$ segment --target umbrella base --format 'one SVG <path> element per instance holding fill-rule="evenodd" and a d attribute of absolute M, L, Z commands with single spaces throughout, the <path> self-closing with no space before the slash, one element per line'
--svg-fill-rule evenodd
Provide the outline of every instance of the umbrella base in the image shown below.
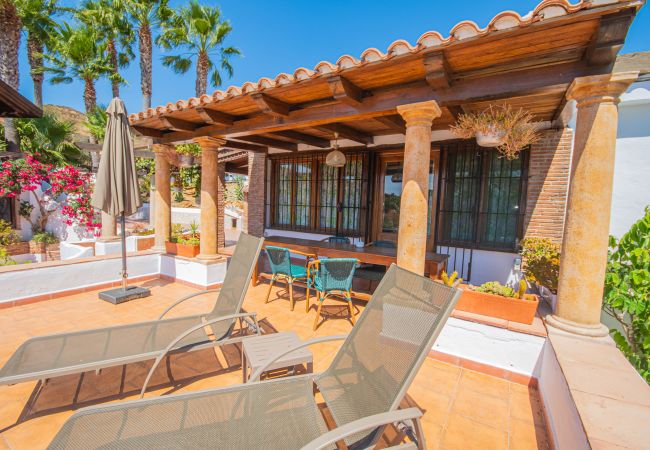
<path fill-rule="evenodd" d="M 151 295 L 150 290 L 141 287 L 135 286 L 130 286 L 125 289 L 121 288 L 111 289 L 113 290 L 104 291 L 99 293 L 99 298 L 103 300 L 107 301 L 113 304 L 118 304 L 122 303 L 139 298 L 147 297 Z"/>

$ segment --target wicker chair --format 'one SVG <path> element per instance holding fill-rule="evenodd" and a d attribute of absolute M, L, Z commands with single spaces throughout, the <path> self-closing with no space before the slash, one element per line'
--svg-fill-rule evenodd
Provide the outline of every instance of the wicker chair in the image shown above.
<path fill-rule="evenodd" d="M 265 303 L 268 303 L 273 285 L 277 280 L 282 280 L 287 283 L 289 292 L 290 299 L 291 311 L 294 310 L 295 303 L 293 295 L 293 283 L 297 280 L 304 280 L 306 283 L 308 278 L 307 269 L 307 264 L 312 260 L 316 258 L 316 255 L 304 253 L 296 250 L 290 250 L 282 247 L 266 246 L 266 252 L 268 257 L 272 275 Z M 296 265 L 291 263 L 291 253 L 299 254 L 306 257 L 306 262 L 305 266 Z"/>
<path fill-rule="evenodd" d="M 350 313 L 350 320 L 354 326 L 355 321 L 354 316 L 355 316 L 351 298 L 352 283 L 356 267 L 360 261 L 354 258 L 332 258 L 328 259 L 311 261 L 308 266 L 308 279 L 306 299 L 306 311 L 309 311 L 309 307 L 310 289 L 314 289 L 317 293 L 318 308 L 316 317 L 314 323 L 313 330 L 317 329 L 323 302 L 329 297 L 335 295 L 339 297 L 343 297 L 347 302 Z"/>

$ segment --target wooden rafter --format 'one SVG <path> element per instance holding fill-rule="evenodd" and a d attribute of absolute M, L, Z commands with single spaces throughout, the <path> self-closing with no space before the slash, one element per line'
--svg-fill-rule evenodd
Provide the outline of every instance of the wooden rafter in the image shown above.
<path fill-rule="evenodd" d="M 364 95 L 364 90 L 354 84 L 345 78 L 339 75 L 327 78 L 327 80 L 333 98 L 349 105 L 355 106 L 362 103 Z"/>
<path fill-rule="evenodd" d="M 404 134 L 406 131 L 406 126 L 404 121 L 401 117 L 397 115 L 391 116 L 383 116 L 375 117 L 374 120 L 378 122 L 392 130 L 398 133 Z"/>
<path fill-rule="evenodd" d="M 165 127 L 166 128 L 175 131 L 193 131 L 200 125 L 195 123 L 180 119 L 169 117 L 161 117 L 160 119 Z"/>
<path fill-rule="evenodd" d="M 223 125 L 232 125 L 236 117 L 229 114 L 219 111 L 212 109 L 200 108 L 196 108 L 196 111 L 201 117 L 204 121 L 210 124 Z"/>
<path fill-rule="evenodd" d="M 250 95 L 262 112 L 266 114 L 278 117 L 285 117 L 289 115 L 290 105 L 263 93 L 254 93 Z"/>
<path fill-rule="evenodd" d="M 233 149 L 238 150 L 244 150 L 253 152 L 258 153 L 268 153 L 268 147 L 261 145 L 251 144 L 251 143 L 235 141 L 231 140 L 227 140 L 223 148 Z"/>
<path fill-rule="evenodd" d="M 347 139 L 364 144 L 372 144 L 374 140 L 373 136 L 361 131 L 339 123 L 329 124 L 316 127 L 322 131 L 332 133 L 338 133 L 339 137 L 342 138 Z"/>
<path fill-rule="evenodd" d="M 452 72 L 447 62 L 443 52 L 437 52 L 426 56 L 423 58 L 423 62 L 425 69 L 425 78 L 428 84 L 434 89 L 444 89 L 449 88 L 452 84 Z"/>
<path fill-rule="evenodd" d="M 279 131 L 272 134 L 282 137 L 291 141 L 295 143 L 302 143 L 313 146 L 321 148 L 326 148 L 330 146 L 330 141 L 319 137 L 291 130 L 284 131 Z"/>
<path fill-rule="evenodd" d="M 223 136 L 229 138 L 301 128 L 316 127 L 351 120 L 361 120 L 395 114 L 395 108 L 400 105 L 433 100 L 437 101 L 441 107 L 452 107 L 477 102 L 492 101 L 529 95 L 554 95 L 565 92 L 569 84 L 577 77 L 608 73 L 610 67 L 571 62 L 548 66 L 531 68 L 510 72 L 506 78 L 502 73 L 483 77 L 459 80 L 450 88 L 435 90 L 425 82 L 415 82 L 374 90 L 372 96 L 365 98 L 361 104 L 355 107 L 342 103 L 316 105 L 293 110 L 290 115 L 279 121 L 275 118 L 263 115 L 235 121 L 232 126 L 222 127 L 213 125 L 202 127 L 192 132 L 175 132 L 165 135 L 161 142 L 173 142 L 205 135 Z"/>
<path fill-rule="evenodd" d="M 262 136 L 242 136 L 237 138 L 238 140 L 260 144 L 265 146 L 272 147 L 285 150 L 294 151 L 298 151 L 297 144 L 289 142 L 274 139 Z"/>
<path fill-rule="evenodd" d="M 166 134 L 161 130 L 135 125 L 131 127 L 140 134 L 144 136 L 155 138 L 162 138 Z"/>
<path fill-rule="evenodd" d="M 586 59 L 590 65 L 609 65 L 614 63 L 619 52 L 624 44 L 629 28 L 636 13 L 636 10 L 628 9 L 620 12 L 604 16 L 600 20 L 600 24 L 589 47 L 586 52 Z"/>

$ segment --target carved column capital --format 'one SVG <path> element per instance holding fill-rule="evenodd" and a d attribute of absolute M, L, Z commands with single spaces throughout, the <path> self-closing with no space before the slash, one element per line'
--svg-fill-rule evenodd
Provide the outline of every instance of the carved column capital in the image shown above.
<path fill-rule="evenodd" d="M 433 100 L 429 101 L 397 106 L 397 111 L 405 121 L 408 128 L 410 126 L 426 125 L 431 126 L 434 119 L 441 116 L 441 110 L 437 102 Z"/>
<path fill-rule="evenodd" d="M 222 138 L 218 138 L 207 136 L 202 137 L 192 138 L 192 142 L 199 144 L 201 147 L 202 151 L 217 151 L 221 148 L 226 144 L 226 140 Z"/>
<path fill-rule="evenodd" d="M 576 100 L 578 108 L 597 103 L 618 103 L 620 95 L 625 92 L 634 81 L 638 78 L 639 72 L 623 72 L 600 75 L 581 77 L 574 79 L 567 92 L 567 100 Z"/>

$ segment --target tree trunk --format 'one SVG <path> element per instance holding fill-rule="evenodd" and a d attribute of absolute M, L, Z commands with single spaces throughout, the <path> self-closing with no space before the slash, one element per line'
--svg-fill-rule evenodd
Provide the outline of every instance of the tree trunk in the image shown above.
<path fill-rule="evenodd" d="M 85 82 L 84 93 L 84 98 L 86 114 L 90 114 L 96 107 L 96 92 L 94 84 L 94 80 L 90 79 L 91 78 L 87 78 L 83 81 Z"/>
<path fill-rule="evenodd" d="M 20 43 L 21 21 L 13 0 L 0 0 L 0 79 L 6 83 L 11 87 L 17 90 L 19 85 L 19 65 L 18 54 Z M 5 139 L 7 142 L 7 150 L 15 152 L 19 151 L 19 145 L 18 138 L 15 126 L 12 119 L 6 119 L 4 123 L 5 133 Z"/>
<path fill-rule="evenodd" d="M 117 49 L 116 50 L 115 40 L 111 38 L 108 42 L 108 50 L 110 64 L 114 75 L 118 75 L 119 71 Z M 120 93 L 119 80 L 111 80 L 112 94 L 114 98 L 119 97 Z"/>
<path fill-rule="evenodd" d="M 140 59 L 141 81 L 141 87 L 143 98 L 143 110 L 151 108 L 152 84 L 152 43 L 151 30 L 149 24 L 142 24 L 139 29 L 139 43 Z"/>
<path fill-rule="evenodd" d="M 34 103 L 41 108 L 43 107 L 43 100 L 42 96 L 43 92 L 43 85 L 44 77 L 43 73 L 39 73 L 39 69 L 41 69 L 43 65 L 43 58 L 40 56 L 43 52 L 43 44 L 36 38 L 30 34 L 28 37 L 27 47 L 30 70 L 31 77 L 33 81 L 34 99 Z"/>
<path fill-rule="evenodd" d="M 206 52 L 200 52 L 197 59 L 196 74 L 196 78 L 195 91 L 196 97 L 199 97 L 207 92 L 207 81 L 209 69 L 209 58 Z"/>

